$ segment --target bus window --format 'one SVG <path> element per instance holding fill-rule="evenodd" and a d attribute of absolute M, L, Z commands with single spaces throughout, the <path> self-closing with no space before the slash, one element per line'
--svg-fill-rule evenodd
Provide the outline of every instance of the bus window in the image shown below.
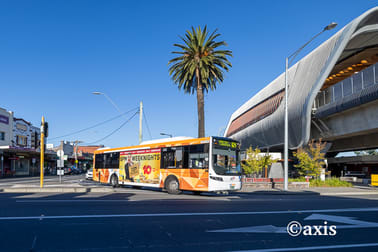
<path fill-rule="evenodd" d="M 105 168 L 112 169 L 118 169 L 119 167 L 119 152 L 115 152 L 111 153 L 106 153 L 105 156 Z"/>
<path fill-rule="evenodd" d="M 173 147 L 171 148 L 163 148 L 162 151 L 161 168 L 183 168 L 183 152 L 182 147 Z"/>
<path fill-rule="evenodd" d="M 209 145 L 207 144 L 201 144 L 199 145 L 193 145 L 189 146 L 189 162 L 188 167 L 193 169 L 204 168 L 208 168 L 209 154 Z"/>
<path fill-rule="evenodd" d="M 104 154 L 96 154 L 95 157 L 95 168 L 98 169 L 103 169 L 105 165 L 104 158 Z"/>

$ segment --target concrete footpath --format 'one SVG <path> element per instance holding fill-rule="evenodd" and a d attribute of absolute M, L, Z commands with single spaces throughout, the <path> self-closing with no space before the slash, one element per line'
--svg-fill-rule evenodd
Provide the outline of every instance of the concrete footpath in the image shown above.
<path fill-rule="evenodd" d="M 111 192 L 124 193 L 130 193 L 130 187 L 122 187 L 114 188 L 109 185 L 101 184 L 100 183 L 87 180 L 82 176 L 70 177 L 66 177 L 61 184 L 56 178 L 46 178 L 43 188 L 40 188 L 39 178 L 11 179 L 0 179 L 0 192 L 7 193 L 40 193 L 44 192 L 49 193 L 107 193 Z M 371 195 L 378 194 L 378 187 L 364 186 L 356 186 L 352 187 L 312 187 L 304 189 L 292 189 L 288 191 L 285 191 L 277 189 L 249 189 L 248 191 L 238 192 L 234 192 L 240 194 L 258 194 L 281 195 L 299 195 L 308 194 L 329 196 L 356 195 Z"/>

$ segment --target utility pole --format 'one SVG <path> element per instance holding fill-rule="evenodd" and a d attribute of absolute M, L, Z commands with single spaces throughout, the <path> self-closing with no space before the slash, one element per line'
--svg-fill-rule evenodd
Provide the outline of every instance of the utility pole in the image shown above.
<path fill-rule="evenodd" d="M 143 136 L 142 135 L 142 128 L 143 112 L 143 102 L 141 101 L 140 103 L 139 116 L 140 114 L 139 119 L 139 144 L 141 144 Z"/>
<path fill-rule="evenodd" d="M 1 154 L 1 158 L 0 156 L 1 160 L 1 170 L 0 177 L 3 177 L 4 170 L 3 163 L 4 158 L 2 149 L 0 152 Z"/>
<path fill-rule="evenodd" d="M 43 188 L 44 172 L 44 147 L 45 127 L 45 123 L 44 116 L 42 116 L 41 129 L 40 146 L 40 188 Z"/>

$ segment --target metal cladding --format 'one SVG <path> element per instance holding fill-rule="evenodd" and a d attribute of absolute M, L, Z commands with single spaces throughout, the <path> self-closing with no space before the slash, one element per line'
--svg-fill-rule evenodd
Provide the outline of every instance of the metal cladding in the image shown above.
<path fill-rule="evenodd" d="M 288 80 L 289 86 L 288 90 L 289 134 L 289 149 L 295 149 L 304 145 L 309 141 L 310 137 L 312 109 L 316 96 L 323 86 L 331 72 L 339 61 L 351 56 L 353 52 L 352 48 L 377 45 L 378 19 L 378 6 L 369 10 L 351 22 L 322 44 L 291 67 L 288 71 Z M 230 119 L 224 135 L 241 142 L 243 148 L 247 148 L 250 146 L 262 148 L 275 148 L 279 149 L 283 148 L 284 136 L 284 100 L 281 101 L 275 111 L 244 127 L 240 127 L 236 131 L 232 122 L 267 100 L 280 92 L 284 91 L 285 79 L 285 73 L 283 73 L 274 80 L 234 112 Z M 284 58 L 281 65 L 284 66 Z"/>

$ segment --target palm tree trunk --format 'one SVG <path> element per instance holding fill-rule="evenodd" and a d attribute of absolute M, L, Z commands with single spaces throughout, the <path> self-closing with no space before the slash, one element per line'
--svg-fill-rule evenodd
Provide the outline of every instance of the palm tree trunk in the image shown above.
<path fill-rule="evenodd" d="M 197 102 L 198 122 L 198 138 L 206 137 L 205 136 L 205 128 L 204 109 L 204 98 L 202 86 L 200 80 L 200 75 L 198 67 L 196 70 L 197 88 L 196 93 L 197 91 Z"/>

